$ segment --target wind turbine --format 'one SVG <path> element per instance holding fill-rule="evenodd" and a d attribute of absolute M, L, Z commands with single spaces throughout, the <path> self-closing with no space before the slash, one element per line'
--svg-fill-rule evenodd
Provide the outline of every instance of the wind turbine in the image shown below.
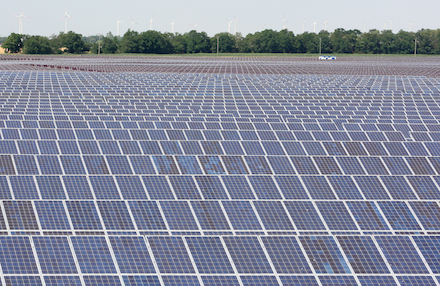
<path fill-rule="evenodd" d="M 411 21 L 409 24 L 409 32 L 412 32 L 412 27 L 413 23 Z"/>
<path fill-rule="evenodd" d="M 237 24 L 238 20 L 242 19 L 240 18 L 235 18 L 235 14 L 234 16 L 235 26 L 235 30 L 234 34 L 237 34 Z"/>
<path fill-rule="evenodd" d="M 64 33 L 67 34 L 67 19 L 69 18 L 73 20 L 75 18 L 73 18 L 69 15 L 67 13 L 67 7 L 65 7 L 65 15 L 59 20 L 63 20 L 64 18 L 65 22 L 65 28 Z"/>
<path fill-rule="evenodd" d="M 327 19 L 324 23 L 324 30 L 327 31 L 327 27 L 328 21 Z"/>
<path fill-rule="evenodd" d="M 19 19 L 19 34 L 23 34 L 23 24 L 22 19 L 25 18 L 30 18 L 26 16 L 23 13 L 21 9 L 20 10 L 21 14 L 19 15 L 21 16 L 13 15 Z"/>
<path fill-rule="evenodd" d="M 302 33 L 306 32 L 305 31 L 305 21 L 303 21 L 303 26 Z"/>
<path fill-rule="evenodd" d="M 392 29 L 393 21 L 391 18 L 390 23 L 390 30 L 394 29 L 393 28 Z"/>
<path fill-rule="evenodd" d="M 131 29 L 129 30 L 133 31 L 134 29 L 134 25 L 139 23 L 134 22 L 132 16 L 131 18 Z"/>
<path fill-rule="evenodd" d="M 115 17 L 117 22 L 117 31 L 116 36 L 120 37 L 118 36 L 120 36 L 119 31 L 119 24 L 126 21 L 121 21 L 117 19 L 119 18 Z"/>
<path fill-rule="evenodd" d="M 367 25 L 369 22 L 366 22 L 363 18 L 364 26 L 364 33 L 366 33 Z"/>
<path fill-rule="evenodd" d="M 150 30 L 152 30 L 153 24 L 153 16 L 152 16 L 149 22 L 150 26 Z"/>
<path fill-rule="evenodd" d="M 314 28 L 313 32 L 316 33 L 316 19 L 315 22 L 313 24 Z"/>
<path fill-rule="evenodd" d="M 230 31 L 231 25 L 234 21 L 233 20 L 229 21 L 228 20 L 227 18 L 226 20 L 228 24 L 228 34 L 230 34 Z"/>
<path fill-rule="evenodd" d="M 174 27 L 175 21 L 174 23 L 174 19 L 173 17 L 173 22 L 171 23 L 172 27 L 172 34 L 174 34 Z"/>
<path fill-rule="evenodd" d="M 287 21 L 284 16 L 283 23 L 283 29 L 285 30 L 286 29 L 286 25 Z"/>
<path fill-rule="evenodd" d="M 388 24 L 384 23 L 384 30 L 387 30 L 387 25 Z"/>
<path fill-rule="evenodd" d="M 194 28 L 195 31 L 196 27 L 201 23 L 199 21 L 198 23 L 194 25 L 190 24 L 187 24 L 190 26 Z"/>

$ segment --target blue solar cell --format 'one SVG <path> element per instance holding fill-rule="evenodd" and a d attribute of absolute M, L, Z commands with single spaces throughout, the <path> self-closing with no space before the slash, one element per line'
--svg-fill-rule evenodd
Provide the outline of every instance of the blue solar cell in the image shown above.
<path fill-rule="evenodd" d="M 196 176 L 195 179 L 199 187 L 202 194 L 205 199 L 228 199 L 228 197 L 220 180 L 219 177 L 209 176 Z"/>
<path fill-rule="evenodd" d="M 378 208 L 374 202 L 364 202 L 348 201 L 347 205 L 359 227 L 363 230 L 389 230 L 387 225 Z"/>
<path fill-rule="evenodd" d="M 262 237 L 263 242 L 278 274 L 293 274 L 297 273 L 299 274 L 312 273 L 310 268 L 295 237 Z"/>
<path fill-rule="evenodd" d="M 282 203 L 278 201 L 255 201 L 254 204 L 256 209 L 263 224 L 267 230 L 294 230 L 292 223 L 291 223 L 287 214 L 283 207 Z"/>
<path fill-rule="evenodd" d="M 12 199 L 12 197 L 10 189 L 8 183 L 7 177 L 5 176 L 0 176 L 0 198 L 1 200 L 6 199 Z"/>
<path fill-rule="evenodd" d="M 377 249 L 371 237 L 351 236 L 341 236 L 337 238 L 340 244 L 342 249 L 346 255 L 349 262 L 355 273 L 360 274 L 385 274 L 390 273 L 385 262 L 382 258 L 380 253 Z"/>
<path fill-rule="evenodd" d="M 333 157 L 313 157 L 313 159 L 318 167 L 321 173 L 321 174 L 328 175 L 341 175 L 342 173 L 337 163 Z"/>
<path fill-rule="evenodd" d="M 343 155 L 347 155 L 347 154 L 344 148 L 340 142 L 323 142 L 323 146 L 324 146 L 326 150 L 329 155 L 339 156 Z"/>
<path fill-rule="evenodd" d="M 326 178 L 329 180 L 329 181 L 335 192 L 339 198 L 340 199 L 363 199 L 363 198 L 354 182 L 351 177 L 345 176 L 330 176 Z"/>
<path fill-rule="evenodd" d="M 87 169 L 89 174 L 93 174 L 100 175 L 110 174 L 109 170 L 107 167 L 107 165 L 103 156 L 84 156 L 83 158 Z"/>
<path fill-rule="evenodd" d="M 304 236 L 299 238 L 300 242 L 303 246 L 317 274 L 318 273 L 325 273 L 334 274 L 351 273 L 347 263 L 344 259 L 333 237 L 319 236 Z"/>
<path fill-rule="evenodd" d="M 29 176 L 11 176 L 10 179 L 11 187 L 14 194 L 15 199 L 39 199 L 40 197 L 37 190 L 35 182 L 33 177 Z"/>
<path fill-rule="evenodd" d="M 160 205 L 163 211 L 165 217 L 171 230 L 199 230 L 197 223 L 193 215 L 188 202 L 186 201 L 161 201 Z"/>
<path fill-rule="evenodd" d="M 436 230 L 440 228 L 440 209 L 436 202 L 409 202 L 410 205 L 420 222 L 426 230 Z"/>
<path fill-rule="evenodd" d="M 79 276 L 44 276 L 45 285 L 48 286 L 82 286 L 81 281 Z"/>
<path fill-rule="evenodd" d="M 70 230 L 70 226 L 62 201 L 35 201 L 35 206 L 38 216 L 41 227 L 44 230 Z"/>
<path fill-rule="evenodd" d="M 400 285 L 417 286 L 432 286 L 437 285 L 434 280 L 433 277 L 427 276 L 400 276 L 397 278 L 400 284 Z"/>
<path fill-rule="evenodd" d="M 25 141 L 21 140 L 16 142 L 19 148 L 20 152 L 20 154 L 39 154 L 39 152 L 35 141 Z"/>
<path fill-rule="evenodd" d="M 104 237 L 86 237 L 73 236 L 71 239 L 82 273 L 94 274 L 103 273 L 116 273 L 116 269 L 111 256 L 109 248 Z"/>
<path fill-rule="evenodd" d="M 377 202 L 380 208 L 389 222 L 393 229 L 398 230 L 421 230 L 421 229 L 415 218 L 408 207 L 405 203 L 406 202 L 394 201 L 385 202 Z"/>
<path fill-rule="evenodd" d="M 358 285 L 354 277 L 350 276 L 320 276 L 319 279 L 321 283 L 322 286 L 358 286 Z"/>
<path fill-rule="evenodd" d="M 39 172 L 34 156 L 30 155 L 15 155 L 13 156 L 15 163 L 15 165 L 17 172 L 18 175 L 37 175 L 40 173 Z"/>
<path fill-rule="evenodd" d="M 148 240 L 154 255 L 158 268 L 161 273 L 196 273 L 192 265 L 187 251 L 181 237 L 149 237 Z"/>
<path fill-rule="evenodd" d="M 228 173 L 232 175 L 237 174 L 250 174 L 245 166 L 245 165 L 242 157 L 238 156 L 221 156 L 222 162 L 223 160 L 224 165 L 228 172 Z"/>
<path fill-rule="evenodd" d="M 104 286 L 122 286 L 122 285 L 118 276 L 84 276 L 84 281 L 86 286 L 91 286 L 95 285 Z"/>
<path fill-rule="evenodd" d="M 221 176 L 222 180 L 229 194 L 232 199 L 255 199 L 255 197 L 246 178 L 242 176 Z"/>
<path fill-rule="evenodd" d="M 156 176 L 146 176 L 142 178 L 148 193 L 151 199 L 174 199 L 174 196 L 166 177 Z"/>
<path fill-rule="evenodd" d="M 116 180 L 118 184 L 122 197 L 127 200 L 140 199 L 148 199 L 146 192 L 139 177 L 135 176 L 116 176 Z"/>
<path fill-rule="evenodd" d="M 86 154 L 91 155 L 101 154 L 100 150 L 98 146 L 97 142 L 93 141 L 78 141 L 79 146 L 81 150 L 82 154 Z"/>
<path fill-rule="evenodd" d="M 38 276 L 5 276 L 5 281 L 6 285 L 11 286 L 20 286 L 24 285 L 28 286 L 41 286 L 43 285 L 40 277 Z M 45 285 L 51 285 L 49 284 L 45 283 L 47 284 Z"/>
<path fill-rule="evenodd" d="M 313 199 L 336 199 L 336 198 L 330 186 L 327 182 L 325 177 L 311 176 L 303 176 L 302 179 L 310 195 Z"/>
<path fill-rule="evenodd" d="M 222 141 L 221 144 L 224 150 L 226 155 L 245 155 L 245 154 L 239 142 L 240 141 Z"/>
<path fill-rule="evenodd" d="M 284 203 L 295 225 L 298 230 L 325 230 L 325 227 L 320 218 L 312 202 L 308 201 L 285 201 Z"/>
<path fill-rule="evenodd" d="M 297 156 L 306 155 L 306 154 L 300 142 L 292 142 L 288 141 L 286 142 L 282 142 L 282 144 L 288 155 L 295 156 L 295 155 Z M 316 142 L 309 142 L 312 143 L 318 143 Z M 292 140 L 294 140 L 293 138 Z"/>
<path fill-rule="evenodd" d="M 156 141 L 139 141 L 139 143 L 141 147 L 144 154 L 157 155 L 162 155 L 162 151 L 161 150 L 158 142 Z"/>
<path fill-rule="evenodd" d="M 414 193 L 409 185 L 406 181 L 404 177 L 398 176 L 380 176 L 381 179 L 390 194 L 393 198 L 394 199 L 416 199 L 416 197 Z"/>
<path fill-rule="evenodd" d="M 201 199 L 201 197 L 199 193 L 196 185 L 194 181 L 193 177 L 187 176 L 170 176 L 169 179 L 172 186 L 175 194 L 178 199 Z"/>
<path fill-rule="evenodd" d="M 314 276 L 280 276 L 280 280 L 281 280 L 284 286 L 317 286 L 319 285 Z"/>
<path fill-rule="evenodd" d="M 176 156 L 176 160 L 180 170 L 182 174 L 203 174 L 196 157 L 194 156 Z"/>
<path fill-rule="evenodd" d="M 198 141 L 181 141 L 180 143 L 185 154 L 188 155 L 203 155 L 203 152 L 200 146 Z M 189 140 L 203 140 L 203 137 L 200 133 L 201 138 L 197 138 L 191 139 Z"/>
<path fill-rule="evenodd" d="M 66 203 L 68 210 L 74 229 L 79 230 L 94 230 L 103 229 L 100 220 L 95 204 L 91 201 L 67 201 Z"/>
<path fill-rule="evenodd" d="M 183 154 L 183 152 L 180 147 L 179 142 L 175 141 L 160 141 L 160 144 L 165 155 L 176 155 Z"/>
<path fill-rule="evenodd" d="M 276 277 L 272 276 L 241 276 L 241 280 L 242 280 L 244 286 L 274 286 L 279 285 L 277 281 Z"/>
<path fill-rule="evenodd" d="M 135 174 L 156 174 L 153 164 L 151 161 L 150 157 L 146 156 L 129 156 L 130 163 L 133 168 Z"/>
<path fill-rule="evenodd" d="M 159 286 L 161 285 L 159 280 L 157 276 L 123 276 L 124 284 L 127 286 Z"/>
<path fill-rule="evenodd" d="M 379 157 L 359 157 L 359 159 L 367 172 L 370 175 L 389 175 L 388 172 Z"/>
<path fill-rule="evenodd" d="M 60 177 L 56 176 L 37 176 L 36 178 L 39 189 L 42 199 L 65 199 L 66 197 L 62 183 Z"/>
<path fill-rule="evenodd" d="M 390 198 L 386 191 L 377 177 L 361 176 L 356 176 L 354 178 L 359 187 L 359 188 L 367 199 L 390 199 Z"/>
<path fill-rule="evenodd" d="M 375 276 L 358 276 L 359 281 L 360 281 L 362 286 L 374 286 L 378 285 L 389 286 L 397 286 L 397 285 L 393 277 L 391 276 L 379 276 L 373 275 Z"/>
<path fill-rule="evenodd" d="M 238 272 L 239 273 L 247 273 L 251 274 L 264 273 L 273 273 L 268 261 L 258 240 L 256 237 L 225 237 L 224 240 L 227 247 Z"/>
<path fill-rule="evenodd" d="M 361 143 L 362 142 L 344 142 L 342 143 L 345 148 L 350 156 L 369 156 Z"/>
<path fill-rule="evenodd" d="M 153 161 L 159 174 L 179 174 L 179 172 L 176 164 L 172 156 L 151 156 L 153 157 Z"/>
<path fill-rule="evenodd" d="M 399 236 L 376 236 L 375 238 L 378 244 L 381 249 L 394 273 L 399 274 L 428 274 L 428 271 L 424 265 L 416 250 L 410 241 L 409 237 Z"/>
<path fill-rule="evenodd" d="M 299 179 L 295 176 L 275 176 L 274 178 L 276 181 L 278 185 L 281 192 L 286 199 L 309 199 L 309 197 L 306 192 Z"/>
<path fill-rule="evenodd" d="M 222 203 L 228 216 L 233 228 L 236 230 L 261 230 L 262 228 L 257 218 L 249 201 L 223 201 Z"/>
<path fill-rule="evenodd" d="M 422 157 L 405 157 L 405 159 L 410 166 L 413 171 L 415 175 L 436 175 L 436 173 L 432 168 L 426 158 Z"/>
<path fill-rule="evenodd" d="M 109 239 L 117 262 L 119 266 L 121 273 L 155 273 L 154 267 L 148 252 L 147 246 L 145 242 L 143 237 L 110 237 Z"/>
<path fill-rule="evenodd" d="M 339 201 L 319 201 L 315 203 L 330 230 L 358 230 L 357 226 L 351 217 L 349 212 L 343 203 Z"/>
<path fill-rule="evenodd" d="M 427 156 L 429 155 L 424 146 L 423 143 L 419 142 L 403 142 L 403 143 L 410 154 L 412 156 Z"/>
<path fill-rule="evenodd" d="M 163 282 L 164 280 L 165 285 L 174 286 L 200 286 L 200 283 L 197 277 L 198 276 L 162 276 Z"/>
<path fill-rule="evenodd" d="M 127 157 L 125 156 L 107 156 L 106 158 L 112 174 L 132 174 L 132 171 Z"/>
<path fill-rule="evenodd" d="M 440 236 L 414 236 L 413 238 L 418 248 L 434 274 L 438 274 L 440 271 L 440 260 L 438 254 L 438 250 L 440 246 Z"/>
<path fill-rule="evenodd" d="M 200 156 L 199 159 L 203 169 L 205 173 L 206 174 L 210 175 L 211 174 L 226 174 L 226 172 L 223 167 L 219 157 L 211 156 Z"/>
<path fill-rule="evenodd" d="M 58 142 L 61 152 L 61 154 L 81 154 L 81 153 L 77 144 L 76 141 L 60 141 L 62 140 L 58 141 Z"/>
<path fill-rule="evenodd" d="M 193 257 L 199 273 L 208 274 L 230 274 L 234 273 L 233 269 L 230 263 L 227 255 L 219 237 L 187 237 L 186 240 L 189 248 Z"/>
<path fill-rule="evenodd" d="M 110 154 L 117 155 L 121 154 L 121 152 L 119 147 L 116 141 L 98 141 L 100 149 L 101 149 L 103 155 L 104 154 Z M 81 144 L 80 145 L 81 147 Z"/>
<path fill-rule="evenodd" d="M 93 196 L 91 192 L 87 177 L 83 176 L 64 176 L 62 177 L 64 184 L 65 188 L 68 195 L 69 199 L 93 199 Z"/>
<path fill-rule="evenodd" d="M 97 201 L 98 205 L 100 213 L 101 213 L 102 219 L 107 230 L 126 230 L 135 229 L 129 213 L 126 204 L 122 201 Z"/>
<path fill-rule="evenodd" d="M 75 264 L 72 253 L 70 249 L 68 241 L 66 237 L 34 237 L 33 239 L 41 268 L 43 274 L 76 274 L 77 270 Z"/>
<path fill-rule="evenodd" d="M 237 277 L 233 276 L 202 276 L 202 280 L 205 286 L 214 286 L 233 285 L 239 285 L 239 283 Z"/>
<path fill-rule="evenodd" d="M 403 158 L 395 157 L 384 157 L 383 160 L 386 166 L 392 175 L 412 175 L 411 171 L 406 164 Z"/>
<path fill-rule="evenodd" d="M 34 212 L 31 201 L 5 201 L 3 202 L 10 230 L 38 230 L 39 228 Z M 0 221 L 0 229 L 6 229 L 5 223 L 2 218 Z"/>
<path fill-rule="evenodd" d="M 117 187 L 112 176 L 90 176 L 89 179 L 93 189 L 96 198 L 99 199 L 120 199 L 120 195 L 118 191 Z"/>
<path fill-rule="evenodd" d="M 123 154 L 128 155 L 138 155 L 142 154 L 141 150 L 137 142 L 135 141 L 119 141 L 119 144 Z"/>
<path fill-rule="evenodd" d="M 36 262 L 33 254 L 31 245 L 29 237 L 12 237 L 0 236 L 0 265 L 1 265 L 3 274 L 38 274 L 38 270 Z"/>
<path fill-rule="evenodd" d="M 343 171 L 346 175 L 364 175 L 366 174 L 363 168 L 356 157 L 336 157 L 336 159 L 341 167 Z"/>
<path fill-rule="evenodd" d="M 128 201 L 130 209 L 138 229 L 141 230 L 153 230 L 166 229 L 165 224 L 156 202 L 152 201 Z"/>
<path fill-rule="evenodd" d="M 299 174 L 319 174 L 319 172 L 315 166 L 311 158 L 309 157 L 291 157 L 292 162 L 298 173 Z"/>
<path fill-rule="evenodd" d="M 80 156 L 60 156 L 60 158 L 64 171 L 65 174 L 86 174 L 86 171 L 81 158 Z"/>
<path fill-rule="evenodd" d="M 204 151 L 206 155 L 222 155 L 224 154 L 219 142 L 215 141 L 202 141 L 200 142 Z M 209 140 L 211 139 L 206 138 Z"/>
<path fill-rule="evenodd" d="M 191 204 L 193 208 L 200 225 L 203 230 L 231 230 L 225 216 L 219 204 L 219 202 L 215 201 L 192 201 Z"/>

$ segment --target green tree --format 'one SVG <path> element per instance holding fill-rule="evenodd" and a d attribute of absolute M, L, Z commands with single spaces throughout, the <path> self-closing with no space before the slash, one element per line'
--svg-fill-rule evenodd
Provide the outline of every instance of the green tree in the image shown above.
<path fill-rule="evenodd" d="M 330 33 L 327 31 L 323 30 L 319 32 L 318 36 L 321 40 L 321 53 L 331 53 L 332 51 L 332 47 L 330 39 L 331 39 Z"/>
<path fill-rule="evenodd" d="M 210 40 L 206 33 L 204 32 L 200 32 L 200 33 L 195 30 L 193 30 L 189 32 L 184 34 L 185 42 L 186 40 L 187 53 L 209 53 L 210 51 Z"/>
<path fill-rule="evenodd" d="M 26 36 L 24 35 L 13 33 L 5 40 L 5 41 L 2 46 L 5 50 L 6 48 L 9 53 L 19 53 L 21 50 L 24 42 L 26 38 Z"/>
<path fill-rule="evenodd" d="M 124 35 L 122 38 L 120 45 L 120 49 L 122 53 L 140 53 L 139 44 L 140 38 L 138 32 L 128 30 Z"/>
<path fill-rule="evenodd" d="M 232 34 L 225 32 L 217 34 L 215 36 L 210 39 L 211 43 L 211 52 L 216 54 L 217 50 L 217 37 L 219 40 L 219 52 L 222 53 L 232 53 L 236 51 L 236 47 L 235 38 Z"/>
<path fill-rule="evenodd" d="M 172 52 L 178 54 L 182 54 L 186 53 L 187 48 L 187 44 L 184 35 L 183 35 L 179 33 L 171 34 L 173 33 L 166 33 L 165 32 L 164 37 L 166 37 L 171 45 L 172 49 Z"/>
<path fill-rule="evenodd" d="M 83 39 L 81 34 L 78 34 L 71 31 L 70 30 L 67 34 L 61 33 L 60 32 L 59 39 L 60 37 L 60 42 L 63 48 L 66 48 L 65 52 L 70 53 L 81 53 L 88 50 L 88 48 L 85 43 Z"/>
<path fill-rule="evenodd" d="M 318 34 L 305 32 L 306 33 L 301 34 L 296 37 L 297 38 L 298 52 L 301 53 L 318 53 L 319 51 L 319 39 Z"/>
<path fill-rule="evenodd" d="M 167 36 L 163 36 L 160 32 L 150 30 L 145 32 L 144 32 L 139 35 L 139 50 L 141 53 L 156 54 L 167 54 L 172 52 L 172 46 Z"/>
<path fill-rule="evenodd" d="M 39 36 L 31 36 L 24 41 L 23 46 L 23 53 L 26 54 L 52 54 L 53 52 L 51 44 L 48 38 L 47 37 Z"/>

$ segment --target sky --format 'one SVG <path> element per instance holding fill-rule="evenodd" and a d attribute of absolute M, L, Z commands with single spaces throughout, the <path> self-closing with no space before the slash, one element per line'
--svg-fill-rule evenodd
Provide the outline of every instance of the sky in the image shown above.
<path fill-rule="evenodd" d="M 19 21 L 14 15 L 20 15 L 20 8 L 27 17 L 23 19 L 23 34 L 49 36 L 64 31 L 64 20 L 60 20 L 64 15 L 66 7 L 68 14 L 75 19 L 68 19 L 68 29 L 86 36 L 111 33 L 116 36 L 117 29 L 116 16 L 121 22 L 119 26 L 121 37 L 131 26 L 132 18 L 135 23 L 132 30 L 142 32 L 150 29 L 150 20 L 153 19 L 153 29 L 161 32 L 171 32 L 174 18 L 174 32 L 184 33 L 194 29 L 206 32 L 209 36 L 228 31 L 228 21 L 232 21 L 230 28 L 230 33 L 238 32 L 245 36 L 265 29 L 282 30 L 284 26 L 296 34 L 307 32 L 314 32 L 314 23 L 317 32 L 325 28 L 324 24 L 327 20 L 327 30 L 331 32 L 338 28 L 365 30 L 375 29 L 382 30 L 391 28 L 395 34 L 400 30 L 409 31 L 412 22 L 412 31 L 440 28 L 438 13 L 440 9 L 440 0 L 420 0 L 416 1 L 400 0 L 370 0 L 366 1 L 346 0 L 325 1 L 321 0 L 310 1 L 282 0 L 173 0 L 152 1 L 132 0 L 113 1 L 59 0 L 17 0 L 15 1 L 3 1 L 0 7 L 0 36 L 6 36 L 19 31 Z"/>

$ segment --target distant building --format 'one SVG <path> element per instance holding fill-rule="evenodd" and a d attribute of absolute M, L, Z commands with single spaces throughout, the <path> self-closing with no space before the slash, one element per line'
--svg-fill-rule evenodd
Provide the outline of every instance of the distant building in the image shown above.
<path fill-rule="evenodd" d="M 0 54 L 5 54 L 6 52 L 4 48 L 2 47 L 3 43 L 0 43 Z"/>

